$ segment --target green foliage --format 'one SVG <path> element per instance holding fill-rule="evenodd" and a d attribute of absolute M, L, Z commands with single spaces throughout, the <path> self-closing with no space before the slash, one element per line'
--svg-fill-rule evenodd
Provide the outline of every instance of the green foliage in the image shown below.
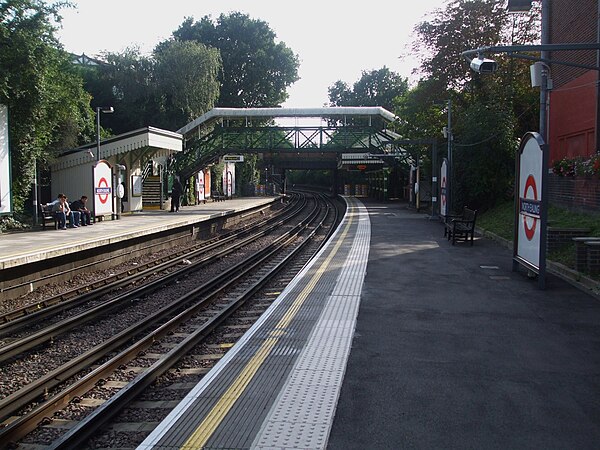
<path fill-rule="evenodd" d="M 487 46 L 498 45 L 501 40 L 502 32 L 508 23 L 508 14 L 503 3 L 496 0 L 454 0 L 447 3 L 444 9 L 436 12 L 431 20 L 420 23 L 415 29 L 416 37 L 412 47 L 413 52 L 421 58 L 421 72 L 429 77 L 439 79 L 444 85 L 454 89 L 459 89 L 473 77 L 467 65 L 461 55 L 462 51 Z"/>
<path fill-rule="evenodd" d="M 0 233 L 11 231 L 18 231 L 30 229 L 30 225 L 21 222 L 12 217 L 0 217 Z"/>
<path fill-rule="evenodd" d="M 515 208 L 514 201 L 506 201 L 478 215 L 478 226 L 503 238 L 512 241 L 514 237 L 514 220 Z M 600 236 L 600 218 L 598 214 L 588 214 L 575 212 L 562 208 L 550 205 L 548 213 L 548 220 L 550 226 L 558 228 L 582 228 L 590 230 L 590 236 Z M 567 245 L 547 255 L 550 260 L 561 263 L 569 267 L 574 268 L 575 264 L 575 252 L 574 245 Z"/>
<path fill-rule="evenodd" d="M 477 225 L 485 230 L 490 231 L 507 240 L 512 241 L 514 236 L 514 203 L 512 200 L 500 203 L 478 215 L 477 220 Z"/>
<path fill-rule="evenodd" d="M 185 205 L 194 205 L 196 200 L 195 184 L 194 177 L 190 177 L 187 181 L 186 197 L 185 201 Z"/>
<path fill-rule="evenodd" d="M 211 166 L 211 186 L 213 190 L 219 192 L 223 193 L 223 184 L 222 182 L 225 165 L 224 163 L 218 163 Z"/>
<path fill-rule="evenodd" d="M 79 145 L 94 135 L 93 111 L 89 108 L 90 97 L 85 91 L 80 77 L 72 65 L 68 54 L 64 52 L 54 36 L 56 25 L 60 20 L 59 11 L 66 3 L 49 4 L 36 0 L 6 0 L 0 4 L 0 65 L 3 69 L 0 75 L 0 102 L 9 107 L 9 125 L 13 182 L 12 190 L 15 210 L 20 212 L 31 190 L 36 161 L 41 166 L 53 160 L 59 151 Z"/>
<path fill-rule="evenodd" d="M 219 84 L 217 79 L 221 64 L 219 51 L 196 42 L 181 42 L 172 40 L 160 44 L 154 52 L 154 69 L 153 73 L 160 99 L 161 125 L 165 128 L 176 130 L 214 107 L 215 102 L 219 95 Z"/>
<path fill-rule="evenodd" d="M 476 103 L 464 109 L 460 120 L 457 124 L 455 129 L 457 137 L 453 147 L 453 169 L 452 180 L 456 180 L 452 188 L 453 204 L 455 210 L 459 210 L 464 205 L 477 209 L 485 209 L 512 196 L 513 186 L 515 152 L 518 145 L 513 133 L 513 119 L 511 113 L 498 104 L 495 108 Z"/>
<path fill-rule="evenodd" d="M 160 43 L 149 57 L 141 55 L 137 48 L 129 48 L 120 53 L 106 55 L 107 64 L 82 70 L 86 85 L 94 97 L 93 106 L 112 105 L 116 113 L 102 118 L 102 123 L 117 134 L 148 125 L 171 130 L 176 130 L 212 108 L 219 94 L 218 73 L 221 67 L 220 57 L 217 50 L 195 42 L 180 42 L 171 40 Z"/>
<path fill-rule="evenodd" d="M 514 201 L 510 200 L 498 204 L 494 207 L 482 213 L 478 218 L 478 224 L 484 229 L 495 233 L 507 239 L 512 240 L 514 232 L 514 217 L 515 211 Z M 600 222 L 598 214 L 588 214 L 580 212 L 574 212 L 564 208 L 550 205 L 548 212 L 548 217 L 549 225 L 558 228 L 582 228 L 590 230 L 590 236 L 600 236 Z"/>
<path fill-rule="evenodd" d="M 551 205 L 548 212 L 548 217 L 549 225 L 553 227 L 566 228 L 579 228 L 590 229 L 590 236 L 600 236 L 600 215 L 597 213 L 592 213 L 588 214 L 581 212 L 577 212 Z"/>
<path fill-rule="evenodd" d="M 261 20 L 251 19 L 248 15 L 238 12 L 234 12 L 227 15 L 221 14 L 215 22 L 208 15 L 195 23 L 192 18 L 187 18 L 173 34 L 176 39 L 183 41 L 195 41 L 219 49 L 224 68 L 220 74 L 221 92 L 217 106 L 228 107 L 272 107 L 281 105 L 288 97 L 286 90 L 289 86 L 299 79 L 298 73 L 299 59 L 283 42 L 275 42 L 276 35 L 267 23 Z"/>
<path fill-rule="evenodd" d="M 352 90 L 344 81 L 338 81 L 328 88 L 330 106 L 380 106 L 391 111 L 393 108 L 395 98 L 406 93 L 408 89 L 408 83 L 407 79 L 400 76 L 384 66 L 383 68 L 369 72 L 363 71 L 360 79 L 354 83 Z"/>
<path fill-rule="evenodd" d="M 539 10 L 513 17 L 507 13 L 505 3 L 494 0 L 452 0 L 433 14 L 432 19 L 421 23 L 415 29 L 416 38 L 412 48 L 423 62 L 419 72 L 426 77 L 398 101 L 394 112 L 402 119 L 396 130 L 406 139 L 436 138 L 440 150 L 448 146 L 446 139 L 442 139 L 442 128 L 447 125 L 448 112 L 445 106 L 447 100 L 452 100 L 453 155 L 452 194 L 454 210 L 459 210 L 464 205 L 481 209 L 490 207 L 511 195 L 514 175 L 514 155 L 518 139 L 527 131 L 537 128 L 538 93 L 529 86 L 529 63 L 500 54 L 490 55 L 499 62 L 499 70 L 494 74 L 478 74 L 470 70 L 468 62 L 460 54 L 466 50 L 501 44 L 530 44 L 539 34 Z M 427 150 L 422 150 L 421 160 L 428 161 Z"/>

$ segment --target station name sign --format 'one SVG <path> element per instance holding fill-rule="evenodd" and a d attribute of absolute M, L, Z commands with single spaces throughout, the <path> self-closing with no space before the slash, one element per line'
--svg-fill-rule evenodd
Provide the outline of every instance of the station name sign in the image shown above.
<path fill-rule="evenodd" d="M 235 163 L 239 163 L 244 162 L 244 156 L 242 155 L 225 155 L 222 157 L 222 161 L 224 162 Z"/>
<path fill-rule="evenodd" d="M 541 202 L 538 200 L 529 199 L 525 198 L 520 198 L 520 209 L 519 207 L 520 214 L 524 215 L 538 219 L 541 217 Z"/>

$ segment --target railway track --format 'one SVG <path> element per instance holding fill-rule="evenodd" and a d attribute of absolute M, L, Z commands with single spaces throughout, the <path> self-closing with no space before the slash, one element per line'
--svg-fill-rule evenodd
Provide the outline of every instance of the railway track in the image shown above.
<path fill-rule="evenodd" d="M 279 225 L 287 220 L 297 212 L 302 206 L 300 196 L 292 195 L 285 208 L 268 217 L 246 224 L 213 238 L 179 248 L 172 252 L 164 253 L 144 263 L 118 271 L 102 277 L 85 286 L 80 286 L 48 296 L 36 301 L 11 310 L 0 313 L 0 337 L 30 326 L 35 323 L 86 302 L 94 300 L 118 289 L 122 289 L 133 285 L 162 270 L 168 270 L 175 267 L 183 261 L 188 260 L 218 249 L 228 243 L 247 235 L 250 235 L 267 226 Z M 151 247 L 144 250 L 151 252 Z"/>
<path fill-rule="evenodd" d="M 4 418 L 11 416 L 17 417 L 5 422 L 5 428 L 0 430 L 0 443 L 16 442 L 31 431 L 36 430 L 31 439 L 51 448 L 78 448 L 99 428 L 146 390 L 154 380 L 166 373 L 189 352 L 218 332 L 219 328 L 262 290 L 287 266 L 286 272 L 290 270 L 291 261 L 296 258 L 294 272 L 301 269 L 306 259 L 316 251 L 305 248 L 315 242 L 314 237 L 327 221 L 330 230 L 337 219 L 333 213 L 338 209 L 326 204 L 322 200 L 311 200 L 312 208 L 308 216 L 260 250 L 251 253 L 216 276 L 179 296 L 151 314 L 98 345 L 74 358 L 0 401 L 0 416 Z M 60 436 L 46 436 L 49 429 L 58 430 L 47 426 L 57 419 L 49 419 L 66 405 L 86 410 L 86 416 Z M 117 377 L 119 390 L 90 413 L 88 401 L 82 399 L 101 384 L 106 386 L 108 377 Z M 107 383 L 114 390 L 114 378 Z M 207 368 L 202 368 L 196 375 L 202 375 Z M 300 260 L 298 255 L 303 252 L 304 256 Z M 289 272 L 283 280 L 289 280 Z M 258 303 L 266 307 L 269 303 Z M 46 396 L 45 402 L 38 401 Z M 161 344 L 167 339 L 168 345 Z"/>

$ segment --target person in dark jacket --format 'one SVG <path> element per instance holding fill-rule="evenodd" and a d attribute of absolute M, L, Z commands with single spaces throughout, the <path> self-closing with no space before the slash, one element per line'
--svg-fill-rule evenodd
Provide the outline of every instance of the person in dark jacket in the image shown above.
<path fill-rule="evenodd" d="M 87 196 L 83 195 L 80 199 L 75 201 L 71 203 L 70 208 L 74 211 L 79 211 L 81 219 L 81 225 L 83 226 L 94 225 L 91 221 L 91 212 L 86 205 L 88 200 Z"/>
<path fill-rule="evenodd" d="M 183 187 L 179 179 L 179 176 L 175 176 L 172 188 L 171 208 L 170 212 L 178 212 L 180 207 L 180 199 L 183 192 Z"/>

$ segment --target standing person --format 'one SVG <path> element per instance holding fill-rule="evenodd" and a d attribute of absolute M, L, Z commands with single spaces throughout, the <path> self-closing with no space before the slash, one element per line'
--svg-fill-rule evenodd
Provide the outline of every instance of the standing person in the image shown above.
<path fill-rule="evenodd" d="M 86 205 L 88 200 L 88 196 L 82 195 L 80 199 L 73 202 L 70 206 L 72 210 L 80 213 L 81 222 L 80 222 L 82 226 L 93 225 L 91 221 L 91 212 Z"/>
<path fill-rule="evenodd" d="M 173 184 L 172 191 L 171 208 L 170 212 L 178 212 L 180 207 L 180 199 L 183 192 L 183 187 L 179 179 L 179 176 L 176 175 Z"/>

